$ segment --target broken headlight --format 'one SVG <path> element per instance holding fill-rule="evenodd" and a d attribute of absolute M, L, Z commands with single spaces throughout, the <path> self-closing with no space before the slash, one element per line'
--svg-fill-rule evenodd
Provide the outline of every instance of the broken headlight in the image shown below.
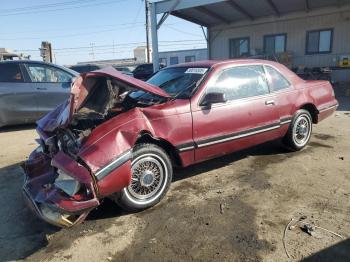
<path fill-rule="evenodd" d="M 77 139 L 72 131 L 68 129 L 62 129 L 58 134 L 58 139 L 57 144 L 58 148 L 72 157 L 75 158 L 76 155 L 79 151 L 80 143 L 79 145 L 79 140 Z"/>
<path fill-rule="evenodd" d="M 60 189 L 68 195 L 71 196 L 75 195 L 79 190 L 81 185 L 80 184 L 79 182 L 72 177 L 67 174 L 61 170 L 57 169 L 58 176 L 55 181 L 54 185 L 58 188 Z"/>

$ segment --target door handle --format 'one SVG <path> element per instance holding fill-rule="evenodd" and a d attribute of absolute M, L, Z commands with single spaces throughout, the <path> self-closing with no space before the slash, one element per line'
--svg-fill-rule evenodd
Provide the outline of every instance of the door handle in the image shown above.
<path fill-rule="evenodd" d="M 273 100 L 267 100 L 266 102 L 265 100 L 265 105 L 275 105 L 275 101 Z"/>
<path fill-rule="evenodd" d="M 47 90 L 47 88 L 41 87 L 39 87 L 35 89 L 39 90 Z"/>

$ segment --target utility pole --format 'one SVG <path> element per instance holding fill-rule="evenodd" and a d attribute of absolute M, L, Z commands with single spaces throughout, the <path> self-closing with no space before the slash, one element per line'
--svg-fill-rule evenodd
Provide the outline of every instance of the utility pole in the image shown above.
<path fill-rule="evenodd" d="M 39 48 L 41 57 L 42 57 L 44 62 L 48 62 L 52 63 L 53 61 L 53 55 L 52 50 L 51 43 L 46 41 L 43 41 L 41 45 L 41 48 Z"/>
<path fill-rule="evenodd" d="M 90 43 L 91 49 L 91 51 L 90 56 L 91 54 L 93 61 L 95 59 L 94 46 L 95 44 L 94 43 Z"/>
<path fill-rule="evenodd" d="M 149 35 L 150 31 L 149 24 L 150 13 L 149 6 L 149 0 L 144 0 L 145 2 L 145 6 L 146 22 L 146 35 L 147 51 L 146 49 L 147 54 L 146 57 L 147 63 L 150 63 L 150 46 Z"/>

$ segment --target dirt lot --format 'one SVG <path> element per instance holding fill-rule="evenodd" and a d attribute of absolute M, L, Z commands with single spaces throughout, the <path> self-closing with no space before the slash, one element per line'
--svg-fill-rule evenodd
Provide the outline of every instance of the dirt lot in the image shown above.
<path fill-rule="evenodd" d="M 341 108 L 335 115 L 315 127 L 310 145 L 302 152 L 290 153 L 283 149 L 278 142 L 271 143 L 181 170 L 175 170 L 175 180 L 167 197 L 157 206 L 149 210 L 135 214 L 124 214 L 113 202 L 106 200 L 102 206 L 93 212 L 85 223 L 70 229 L 61 230 L 41 222 L 25 207 L 21 194 L 22 178 L 18 164 L 36 147 L 34 140 L 36 136 L 33 126 L 9 128 L 0 131 L 0 246 L 0 261 L 22 260 L 37 261 L 232 261 L 296 261 L 304 259 L 308 261 L 350 261 L 350 108 L 343 98 Z M 298 218 L 303 215 L 307 216 L 306 221 L 344 235 L 344 240 L 322 230 L 316 230 L 317 236 L 311 236 L 297 228 L 287 232 L 286 246 L 293 259 L 289 260 L 284 250 L 282 240 L 284 229 L 292 217 Z"/>

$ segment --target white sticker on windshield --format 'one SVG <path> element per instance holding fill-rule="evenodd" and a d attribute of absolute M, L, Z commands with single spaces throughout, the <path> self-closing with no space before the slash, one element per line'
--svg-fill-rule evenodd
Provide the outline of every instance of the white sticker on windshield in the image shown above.
<path fill-rule="evenodd" d="M 208 69 L 206 68 L 189 68 L 184 72 L 187 74 L 200 74 L 202 75 L 206 73 Z"/>

